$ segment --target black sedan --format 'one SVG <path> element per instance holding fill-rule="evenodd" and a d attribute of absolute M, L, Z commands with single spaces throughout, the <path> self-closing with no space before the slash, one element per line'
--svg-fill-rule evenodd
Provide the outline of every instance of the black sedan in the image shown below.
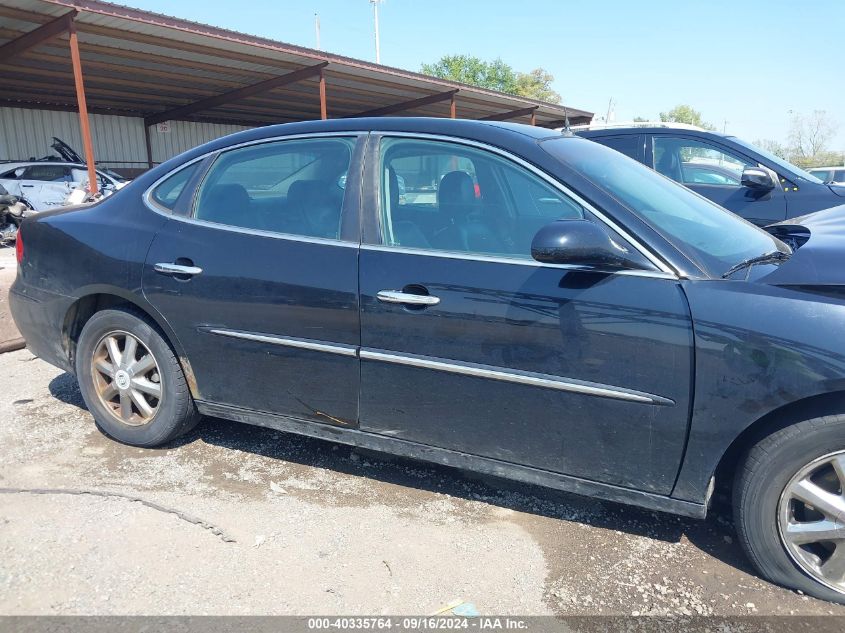
<path fill-rule="evenodd" d="M 778 227 L 782 241 L 623 155 L 588 140 L 530 126 L 437 119 L 384 118 L 300 123 L 249 130 L 199 147 L 150 171 L 98 205 L 38 215 L 24 222 L 18 242 L 19 273 L 10 297 L 15 320 L 34 354 L 76 375 L 87 406 L 102 431 L 119 441 L 141 447 L 159 446 L 186 432 L 206 415 L 289 431 L 694 517 L 704 517 L 715 485 L 732 491 L 738 534 L 760 573 L 774 581 L 836 602 L 845 602 L 845 312 L 842 223 L 833 212 Z"/>

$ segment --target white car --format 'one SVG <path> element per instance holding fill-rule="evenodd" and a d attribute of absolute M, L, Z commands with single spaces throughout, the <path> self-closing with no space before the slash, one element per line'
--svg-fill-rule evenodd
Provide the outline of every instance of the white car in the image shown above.
<path fill-rule="evenodd" d="M 83 164 L 57 161 L 33 161 L 0 164 L 0 184 L 12 195 L 17 197 L 34 211 L 42 211 L 65 205 L 69 194 L 75 189 L 88 181 L 87 167 Z M 105 192 L 118 190 L 127 183 L 126 179 L 109 170 L 97 169 L 99 189 Z"/>

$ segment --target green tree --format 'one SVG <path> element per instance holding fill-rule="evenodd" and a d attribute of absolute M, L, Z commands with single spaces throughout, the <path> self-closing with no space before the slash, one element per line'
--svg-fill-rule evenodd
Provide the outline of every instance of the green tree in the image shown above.
<path fill-rule="evenodd" d="M 659 115 L 661 121 L 666 122 L 674 122 L 692 125 L 710 130 L 716 129 L 711 124 L 704 121 L 700 112 L 688 105 L 684 104 L 680 104 L 667 112 L 661 112 Z"/>
<path fill-rule="evenodd" d="M 517 73 L 507 64 L 498 58 L 490 63 L 474 56 L 462 55 L 446 55 L 433 64 L 422 64 L 421 72 L 428 75 L 490 89 L 515 94 L 517 87 Z"/>
<path fill-rule="evenodd" d="M 448 55 L 431 64 L 422 64 L 421 73 L 441 78 L 553 103 L 560 103 L 561 96 L 550 87 L 555 77 L 540 67 L 526 73 L 517 72 L 509 65 L 499 58 L 489 62 L 471 55 Z"/>
<path fill-rule="evenodd" d="M 632 120 L 635 122 L 647 122 L 651 119 L 640 117 L 641 116 L 637 116 Z"/>
<path fill-rule="evenodd" d="M 517 81 L 516 94 L 526 97 L 550 103 L 560 103 L 561 99 L 561 95 L 551 88 L 551 84 L 554 80 L 554 76 L 542 68 L 537 67 L 528 73 L 517 73 Z"/>

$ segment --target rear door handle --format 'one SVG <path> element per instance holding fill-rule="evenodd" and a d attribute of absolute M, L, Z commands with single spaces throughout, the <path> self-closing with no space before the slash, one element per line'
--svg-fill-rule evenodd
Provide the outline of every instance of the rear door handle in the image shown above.
<path fill-rule="evenodd" d="M 175 275 L 196 276 L 203 272 L 201 268 L 194 266 L 183 265 L 171 263 L 156 263 L 154 266 L 154 270 L 159 273 L 167 275 Z"/>
<path fill-rule="evenodd" d="M 440 298 L 435 296 L 427 295 L 412 294 L 399 291 L 387 290 L 377 292 L 377 300 L 387 303 L 392 303 L 416 305 L 431 306 L 436 305 L 440 303 Z"/>

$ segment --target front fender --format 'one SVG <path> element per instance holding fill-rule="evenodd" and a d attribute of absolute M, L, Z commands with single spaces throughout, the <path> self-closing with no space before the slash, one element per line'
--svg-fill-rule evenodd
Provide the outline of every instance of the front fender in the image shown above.
<path fill-rule="evenodd" d="M 845 390 L 845 296 L 822 294 L 816 291 L 780 287 L 744 281 L 716 280 L 689 280 L 682 283 L 689 301 L 693 320 L 696 359 L 695 392 L 687 450 L 672 496 L 686 501 L 703 502 L 710 481 L 721 458 L 734 440 L 753 423 L 785 406 L 816 396 Z"/>

